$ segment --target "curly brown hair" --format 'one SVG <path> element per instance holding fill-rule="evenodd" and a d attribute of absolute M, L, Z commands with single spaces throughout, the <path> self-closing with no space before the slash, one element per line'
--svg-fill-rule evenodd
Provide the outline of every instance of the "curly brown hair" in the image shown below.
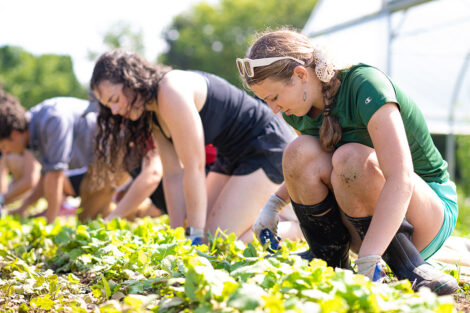
<path fill-rule="evenodd" d="M 8 93 L 0 86 L 0 140 L 9 138 L 13 130 L 21 132 L 25 132 L 28 128 L 28 121 L 26 117 L 26 111 L 24 107 L 22 107 L 17 98 Z"/>
<path fill-rule="evenodd" d="M 305 62 L 305 67 L 311 67 L 314 71 L 316 67 L 314 55 L 316 49 L 309 38 L 290 28 L 282 28 L 275 31 L 268 31 L 260 34 L 250 49 L 247 57 L 251 59 L 255 59 L 284 56 L 290 56 L 296 58 Z M 329 82 L 321 82 L 322 86 L 322 94 L 325 105 L 323 123 L 320 129 L 320 140 L 322 149 L 329 152 L 333 151 L 340 140 L 342 135 L 342 130 L 337 118 L 329 114 L 336 101 L 336 96 L 342 82 L 338 78 L 339 71 L 335 69 L 335 73 Z M 294 68 L 300 64 L 295 61 L 287 59 L 275 62 L 270 65 L 255 68 L 253 77 L 243 77 L 244 83 L 248 86 L 257 84 L 269 77 L 273 79 L 289 82 L 293 74 Z"/>
<path fill-rule="evenodd" d="M 126 170 L 133 169 L 142 158 L 145 152 L 146 144 L 151 133 L 150 124 L 151 112 L 145 110 L 141 117 L 135 121 L 130 120 L 118 115 L 113 115 L 110 109 L 100 103 L 100 108 L 97 120 L 97 137 L 95 150 L 98 161 L 102 161 L 110 165 L 111 170 L 116 171 L 122 164 Z M 157 98 L 159 82 L 167 72 L 171 70 L 171 67 L 151 64 L 138 55 L 125 52 L 118 49 L 104 53 L 100 56 L 95 65 L 90 83 L 91 90 L 96 90 L 100 83 L 106 80 L 114 84 L 123 84 L 123 92 L 130 101 L 129 105 L 131 110 L 135 105 L 138 98 L 143 99 L 147 103 Z M 117 156 L 122 155 L 125 164 Z"/>

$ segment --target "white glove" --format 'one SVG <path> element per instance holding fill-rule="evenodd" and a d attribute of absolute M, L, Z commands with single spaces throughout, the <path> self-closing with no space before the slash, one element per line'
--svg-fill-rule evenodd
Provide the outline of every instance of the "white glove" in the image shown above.
<path fill-rule="evenodd" d="M 191 227 L 187 227 L 186 230 L 186 237 L 191 241 L 192 245 L 199 245 L 203 244 L 204 230 Z"/>
<path fill-rule="evenodd" d="M 385 273 L 380 263 L 381 261 L 381 256 L 377 255 L 371 255 L 359 258 L 355 262 L 358 268 L 358 273 L 368 277 L 371 281 L 382 282 L 385 277 Z"/>
<path fill-rule="evenodd" d="M 260 212 L 255 222 L 252 227 L 253 231 L 263 245 L 266 241 L 267 236 L 271 241 L 271 248 L 277 250 L 277 244 L 280 239 L 277 235 L 277 228 L 279 220 L 279 213 L 283 207 L 287 205 L 283 200 L 276 195 L 272 194 Z M 269 230 L 266 235 L 263 231 L 266 230 Z M 276 243 L 272 242 L 276 240 Z M 271 234 L 268 233 L 271 232 Z"/>

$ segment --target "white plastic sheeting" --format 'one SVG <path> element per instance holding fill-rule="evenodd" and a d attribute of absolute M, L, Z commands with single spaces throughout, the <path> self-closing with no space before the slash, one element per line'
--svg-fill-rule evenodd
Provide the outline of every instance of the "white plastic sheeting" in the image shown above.
<path fill-rule="evenodd" d="M 340 65 L 361 62 L 376 66 L 389 74 L 392 78 L 407 94 L 413 98 L 423 112 L 432 133 L 439 134 L 470 134 L 470 0 L 444 0 L 422 1 L 388 0 L 363 0 L 359 1 L 341 0 L 320 0 L 303 30 L 315 42 L 325 45 Z"/>

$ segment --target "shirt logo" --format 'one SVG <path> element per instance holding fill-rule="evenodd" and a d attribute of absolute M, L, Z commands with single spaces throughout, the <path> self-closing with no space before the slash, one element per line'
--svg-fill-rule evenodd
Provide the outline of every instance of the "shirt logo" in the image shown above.
<path fill-rule="evenodd" d="M 372 100 L 369 96 L 367 99 L 366 97 L 365 104 L 366 104 L 370 103 Z"/>

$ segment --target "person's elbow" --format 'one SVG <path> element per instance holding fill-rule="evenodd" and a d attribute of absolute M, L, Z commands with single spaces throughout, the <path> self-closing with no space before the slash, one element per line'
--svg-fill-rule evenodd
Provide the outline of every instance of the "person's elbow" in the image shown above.
<path fill-rule="evenodd" d="M 408 170 L 404 172 L 401 179 L 402 181 L 402 185 L 405 190 L 407 190 L 411 198 L 412 193 L 414 192 L 415 184 L 414 174 L 413 171 L 410 171 Z"/>
<path fill-rule="evenodd" d="M 198 159 L 191 162 L 187 168 L 198 173 L 203 172 L 205 173 L 205 166 L 206 168 L 205 159 L 203 158 L 198 158 Z M 186 169 L 186 166 L 185 167 Z"/>
<path fill-rule="evenodd" d="M 389 181 L 393 181 L 398 185 L 399 185 L 401 190 L 402 190 L 411 196 L 414 191 L 416 181 L 414 171 L 412 166 L 403 166 L 402 168 L 393 170 L 393 174 L 387 176 L 389 177 L 385 179 Z"/>
<path fill-rule="evenodd" d="M 38 183 L 40 179 L 41 174 L 39 169 L 34 171 L 27 177 L 25 184 L 25 186 L 29 189 L 34 188 Z"/>
<path fill-rule="evenodd" d="M 154 168 L 147 171 L 146 172 L 144 177 L 145 185 L 149 186 L 150 187 L 156 188 L 159 184 L 162 178 L 162 172 L 161 170 L 157 168 Z"/>
<path fill-rule="evenodd" d="M 23 183 L 24 189 L 29 190 L 35 187 L 37 183 L 38 180 L 35 180 L 34 177 L 28 177 L 28 179 L 24 181 L 24 185 Z"/>

